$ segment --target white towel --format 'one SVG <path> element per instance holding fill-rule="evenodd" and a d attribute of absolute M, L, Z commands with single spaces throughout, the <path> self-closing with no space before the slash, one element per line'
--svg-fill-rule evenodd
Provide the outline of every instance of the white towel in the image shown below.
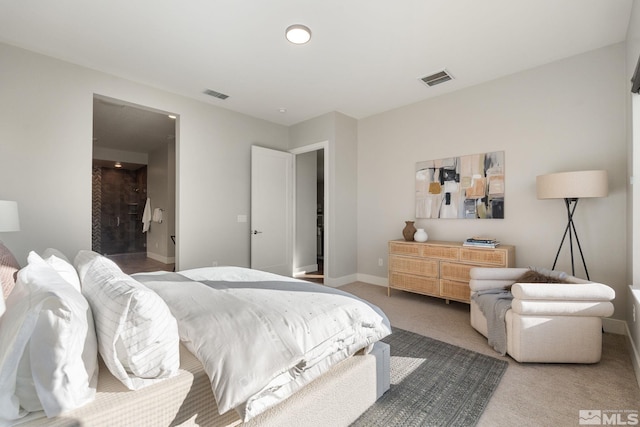
<path fill-rule="evenodd" d="M 162 223 L 163 219 L 163 210 L 159 208 L 155 208 L 153 212 L 152 222 Z"/>
<path fill-rule="evenodd" d="M 142 218 L 143 229 L 143 233 L 147 232 L 149 229 L 150 223 L 152 218 L 151 213 L 151 205 L 150 198 L 147 198 Z"/>

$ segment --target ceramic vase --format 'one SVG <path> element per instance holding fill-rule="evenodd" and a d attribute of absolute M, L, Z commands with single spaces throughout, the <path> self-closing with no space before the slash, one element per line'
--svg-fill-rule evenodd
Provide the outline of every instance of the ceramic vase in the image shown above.
<path fill-rule="evenodd" d="M 419 230 L 418 228 L 414 235 L 414 240 L 417 242 L 425 242 L 428 240 L 428 236 L 425 230 L 421 228 Z"/>
<path fill-rule="evenodd" d="M 416 229 L 414 225 L 414 221 L 405 221 L 405 226 L 403 230 L 403 236 L 406 242 L 407 241 L 413 241 L 414 239 L 414 235 L 416 231 Z"/>

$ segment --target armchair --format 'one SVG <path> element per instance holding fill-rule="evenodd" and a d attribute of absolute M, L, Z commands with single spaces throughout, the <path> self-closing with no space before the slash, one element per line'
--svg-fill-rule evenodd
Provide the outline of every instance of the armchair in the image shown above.
<path fill-rule="evenodd" d="M 470 272 L 470 286 L 472 297 L 470 305 L 471 326 L 486 337 L 488 333 L 487 320 L 473 297 L 476 292 L 496 288 L 504 289 L 510 286 L 513 297 L 511 307 L 505 313 L 507 353 L 518 362 L 569 363 L 596 363 L 601 359 L 602 339 L 602 318 L 613 315 L 614 308 L 611 302 L 615 297 L 615 291 L 608 286 L 569 276 L 564 279 L 570 284 L 532 283 L 516 283 L 517 279 L 530 269 L 524 268 L 472 268 Z"/>

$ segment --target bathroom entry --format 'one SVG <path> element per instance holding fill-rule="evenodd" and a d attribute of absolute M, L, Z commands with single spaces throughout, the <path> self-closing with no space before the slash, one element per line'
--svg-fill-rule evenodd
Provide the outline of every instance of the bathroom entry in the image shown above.
<path fill-rule="evenodd" d="M 93 104 L 92 226 L 92 250 L 106 255 L 137 254 L 168 264 L 175 262 L 175 181 L 176 117 L 154 109 L 99 95 L 94 95 Z M 148 232 L 143 232 L 143 215 L 146 203 L 150 197 L 150 206 L 163 212 L 163 219 L 151 223 Z"/>

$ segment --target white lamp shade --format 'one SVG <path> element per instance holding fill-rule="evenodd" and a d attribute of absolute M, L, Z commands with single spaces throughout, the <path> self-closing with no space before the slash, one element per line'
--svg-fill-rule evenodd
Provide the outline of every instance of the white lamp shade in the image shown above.
<path fill-rule="evenodd" d="M 608 179 L 606 170 L 592 170 L 588 171 L 564 172 L 537 176 L 536 181 L 537 195 L 537 199 L 589 198 L 600 197 L 606 197 L 608 194 Z"/>
<path fill-rule="evenodd" d="M 0 232 L 6 232 L 19 231 L 20 229 L 18 210 L 17 202 L 13 201 L 8 201 L 0 200 Z"/>

